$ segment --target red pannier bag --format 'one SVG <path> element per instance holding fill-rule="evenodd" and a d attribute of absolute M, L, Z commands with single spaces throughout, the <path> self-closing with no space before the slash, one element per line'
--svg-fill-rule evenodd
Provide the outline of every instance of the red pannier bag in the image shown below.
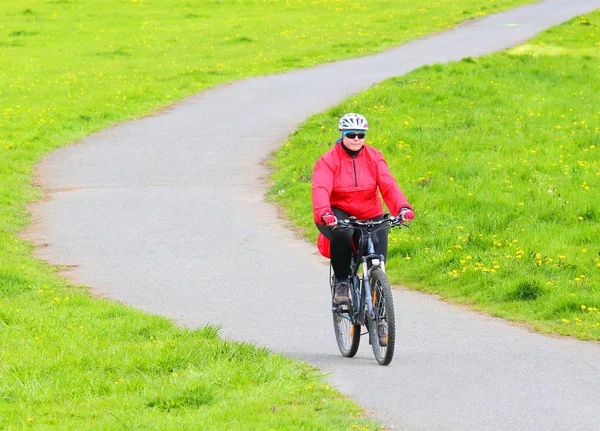
<path fill-rule="evenodd" d="M 320 232 L 318 238 L 317 242 L 317 246 L 319 251 L 324 257 L 329 258 L 330 258 L 330 240 L 327 238 L 321 233 Z"/>

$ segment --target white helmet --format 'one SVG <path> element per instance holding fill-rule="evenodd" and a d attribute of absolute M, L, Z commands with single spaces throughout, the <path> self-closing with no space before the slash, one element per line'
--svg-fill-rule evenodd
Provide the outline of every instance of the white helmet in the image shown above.
<path fill-rule="evenodd" d="M 359 114 L 355 113 L 347 113 L 340 118 L 339 123 L 339 130 L 357 129 L 358 130 L 368 130 L 368 125 L 367 121 L 365 117 Z"/>

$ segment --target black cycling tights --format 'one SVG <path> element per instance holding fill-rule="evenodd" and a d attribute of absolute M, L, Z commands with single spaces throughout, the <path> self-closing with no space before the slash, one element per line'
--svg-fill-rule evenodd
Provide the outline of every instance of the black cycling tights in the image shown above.
<path fill-rule="evenodd" d="M 357 244 L 360 230 L 345 228 L 338 228 L 334 229 L 331 227 L 323 225 L 317 223 L 316 226 L 321 233 L 331 240 L 331 262 L 337 281 L 347 280 L 351 274 L 350 264 L 353 247 L 352 241 L 354 236 Z M 375 247 L 376 254 L 381 254 L 387 257 L 388 235 L 388 228 L 376 232 Z M 349 218 L 349 214 L 335 207 L 332 209 L 337 219 L 345 219 Z M 369 220 L 379 221 L 383 219 L 382 215 Z"/>

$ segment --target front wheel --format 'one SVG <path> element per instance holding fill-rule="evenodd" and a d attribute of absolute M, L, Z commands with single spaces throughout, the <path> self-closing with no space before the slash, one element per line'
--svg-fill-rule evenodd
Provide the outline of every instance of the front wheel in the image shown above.
<path fill-rule="evenodd" d="M 393 357 L 395 345 L 395 318 L 393 300 L 391 289 L 386 274 L 380 269 L 374 269 L 370 275 L 370 282 L 372 293 L 374 319 L 369 318 L 369 331 L 372 347 L 376 360 L 381 365 L 388 365 L 391 361 Z"/>

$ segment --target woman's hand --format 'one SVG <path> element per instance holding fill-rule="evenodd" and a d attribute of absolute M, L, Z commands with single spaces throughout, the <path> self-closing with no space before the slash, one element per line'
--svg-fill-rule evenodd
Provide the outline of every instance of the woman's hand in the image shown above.
<path fill-rule="evenodd" d="M 329 226 L 331 227 L 336 225 L 337 223 L 337 218 L 333 215 L 329 213 L 327 213 L 322 216 L 323 223 L 327 226 Z"/>
<path fill-rule="evenodd" d="M 414 213 L 411 209 L 407 208 L 403 208 L 397 218 L 401 220 L 399 221 L 405 222 L 412 221 L 414 218 Z"/>

